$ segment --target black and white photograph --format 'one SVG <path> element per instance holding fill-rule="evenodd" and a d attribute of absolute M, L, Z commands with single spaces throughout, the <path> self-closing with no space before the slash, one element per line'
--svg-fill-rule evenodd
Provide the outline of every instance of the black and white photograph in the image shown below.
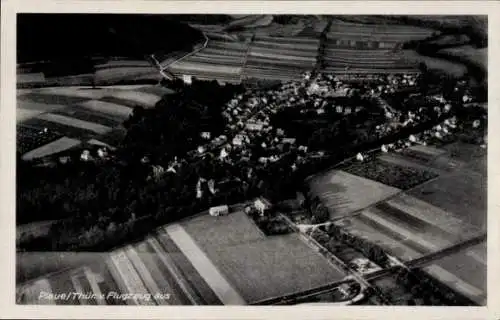
<path fill-rule="evenodd" d="M 291 14 L 25 13 L 16 14 L 15 205 L 15 301 L 16 305 L 131 306 L 487 306 L 487 281 L 488 15 Z"/>

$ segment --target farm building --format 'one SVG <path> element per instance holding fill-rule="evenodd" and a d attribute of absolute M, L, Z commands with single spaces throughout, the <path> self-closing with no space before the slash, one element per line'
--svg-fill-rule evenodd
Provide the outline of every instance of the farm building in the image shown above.
<path fill-rule="evenodd" d="M 191 84 L 192 82 L 192 76 L 190 75 L 183 75 L 182 77 L 183 81 L 187 84 Z"/>
<path fill-rule="evenodd" d="M 269 209 L 272 205 L 271 204 L 267 199 L 260 197 L 254 201 L 254 206 L 258 212 L 262 215 L 263 214 L 265 210 Z"/>
<path fill-rule="evenodd" d="M 254 131 L 261 131 L 263 128 L 265 124 L 266 123 L 260 122 L 249 122 L 247 123 L 246 124 L 246 129 Z"/>
<path fill-rule="evenodd" d="M 211 137 L 211 133 L 209 132 L 202 132 L 201 135 L 202 138 L 205 139 L 210 139 Z"/>
<path fill-rule="evenodd" d="M 226 215 L 229 213 L 229 209 L 228 205 L 220 205 L 222 206 L 211 207 L 209 210 L 209 214 L 212 216 L 219 216 Z"/>

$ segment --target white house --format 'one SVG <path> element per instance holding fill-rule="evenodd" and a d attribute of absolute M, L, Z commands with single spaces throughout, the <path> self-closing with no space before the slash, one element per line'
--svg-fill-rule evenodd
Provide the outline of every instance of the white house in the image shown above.
<path fill-rule="evenodd" d="M 88 161 L 92 160 L 92 158 L 90 154 L 90 151 L 88 150 L 84 150 L 81 155 L 80 159 L 83 161 Z"/>
<path fill-rule="evenodd" d="M 226 158 L 228 155 L 227 151 L 223 148 L 220 153 L 220 154 L 219 158 L 222 159 Z"/>
<path fill-rule="evenodd" d="M 246 128 L 249 130 L 256 131 L 260 131 L 262 130 L 264 125 L 263 123 L 249 122 L 247 123 L 246 124 Z"/>
<path fill-rule="evenodd" d="M 209 214 L 212 216 L 217 216 L 226 215 L 229 213 L 229 209 L 228 205 L 220 205 L 222 206 L 211 207 L 209 210 Z"/>
<path fill-rule="evenodd" d="M 102 148 L 99 148 L 98 151 L 98 155 L 100 158 L 104 158 L 107 157 L 108 153 L 107 153 L 106 149 Z"/>
<path fill-rule="evenodd" d="M 254 206 L 257 211 L 262 215 L 267 208 L 268 210 L 271 206 L 271 203 L 266 199 L 261 197 L 261 198 L 256 199 L 254 202 Z"/>
<path fill-rule="evenodd" d="M 190 75 L 183 75 L 183 77 L 182 77 L 184 82 L 187 84 L 191 84 L 192 82 L 192 76 Z"/>
<path fill-rule="evenodd" d="M 211 133 L 209 132 L 202 132 L 201 135 L 202 138 L 205 139 L 210 139 L 211 137 Z"/>
<path fill-rule="evenodd" d="M 243 137 L 240 135 L 238 135 L 234 137 L 232 141 L 233 145 L 237 146 L 241 146 L 243 141 Z"/>

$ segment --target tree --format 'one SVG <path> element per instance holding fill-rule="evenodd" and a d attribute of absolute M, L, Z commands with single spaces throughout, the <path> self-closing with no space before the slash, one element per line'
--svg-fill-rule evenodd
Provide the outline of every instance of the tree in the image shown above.
<path fill-rule="evenodd" d="M 323 223 L 329 220 L 329 218 L 330 218 L 328 209 L 322 204 L 319 204 L 316 208 L 313 216 L 312 221 L 314 224 Z"/>

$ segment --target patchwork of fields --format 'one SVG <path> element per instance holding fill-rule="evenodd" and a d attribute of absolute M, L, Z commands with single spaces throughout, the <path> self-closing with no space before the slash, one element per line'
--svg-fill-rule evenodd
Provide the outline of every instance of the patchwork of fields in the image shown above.
<path fill-rule="evenodd" d="M 408 73 L 417 71 L 417 64 L 406 59 L 399 47 L 405 42 L 413 40 L 423 39 L 428 37 L 436 30 L 400 25 L 378 24 L 363 24 L 346 22 L 335 19 L 327 33 L 327 39 L 325 45 L 324 55 L 325 67 L 323 71 L 327 73 L 393 73 L 397 72 Z"/>
<path fill-rule="evenodd" d="M 242 305 L 310 289 L 342 280 L 346 275 L 308 245 L 296 234 L 266 237 L 242 211 L 227 216 L 215 217 L 205 215 L 161 228 L 141 242 L 125 246 L 112 252 L 96 256 L 82 266 L 31 281 L 18 287 L 18 299 L 20 303 L 69 304 L 105 304 L 158 305 Z M 40 296 L 41 291 L 57 294 L 72 292 L 86 293 L 86 297 L 51 300 Z M 142 293 L 141 297 L 124 298 L 126 293 Z M 149 294 L 151 299 L 143 298 Z"/>
<path fill-rule="evenodd" d="M 110 87 L 100 88 L 78 87 L 58 87 L 38 89 L 19 89 L 17 95 L 17 107 L 16 112 L 18 129 L 17 134 L 18 149 L 25 159 L 34 159 L 63 151 L 92 139 L 96 139 L 108 144 L 113 144 L 115 139 L 113 137 L 122 133 L 121 125 L 128 117 L 136 104 L 150 109 L 166 94 L 171 93 L 169 89 L 153 86 L 135 86 L 133 87 Z M 45 128 L 49 129 L 47 133 L 42 132 Z"/>
<path fill-rule="evenodd" d="M 270 24 L 263 28 L 250 29 L 236 33 L 247 40 L 238 40 L 218 30 L 213 30 L 204 25 L 194 26 L 206 31 L 210 38 L 206 47 L 180 61 L 169 65 L 168 70 L 177 75 L 189 75 L 206 80 L 216 79 L 222 82 L 234 83 L 246 79 L 267 79 L 284 81 L 297 80 L 304 71 L 312 70 L 316 65 L 321 45 L 320 34 L 327 30 L 323 53 L 324 68 L 320 71 L 327 73 L 373 73 L 418 72 L 418 59 L 411 59 L 400 49 L 402 44 L 408 41 L 423 39 L 432 35 L 437 30 L 401 25 L 348 23 L 334 19 L 328 30 L 323 29 L 327 26 L 327 21 L 323 20 L 309 26 L 299 25 L 296 33 L 292 30 L 284 31 L 283 26 L 279 27 L 282 34 L 273 31 L 276 25 Z"/>
<path fill-rule="evenodd" d="M 439 149 L 421 146 L 410 148 L 400 154 L 384 154 L 367 162 L 351 164 L 343 169 L 349 172 L 334 170 L 312 179 L 310 183 L 313 196 L 318 195 L 334 214 L 335 224 L 342 226 L 349 232 L 379 245 L 392 255 L 404 261 L 411 261 L 431 255 L 438 255 L 438 261 L 423 269 L 480 304 L 485 300 L 485 285 L 486 263 L 485 243 L 472 247 L 468 245 L 463 253 L 439 256 L 442 250 L 485 236 L 487 226 L 486 211 L 486 153 L 480 147 L 457 142 Z"/>

